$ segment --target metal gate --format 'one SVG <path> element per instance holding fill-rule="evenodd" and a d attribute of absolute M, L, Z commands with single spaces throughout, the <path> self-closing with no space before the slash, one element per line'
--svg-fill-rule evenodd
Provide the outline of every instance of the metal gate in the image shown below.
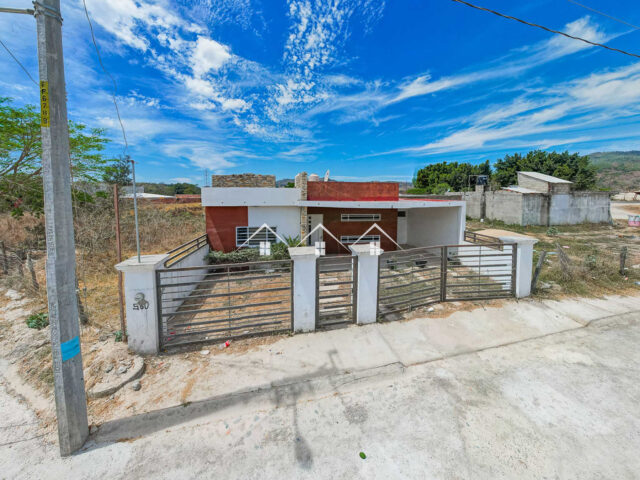
<path fill-rule="evenodd" d="M 228 339 L 270 333 L 292 331 L 292 278 L 293 272 L 291 260 L 283 260 L 193 267 L 158 269 L 156 275 L 161 347 Z"/>
<path fill-rule="evenodd" d="M 444 290 L 444 300 L 451 301 L 500 299 L 515 296 L 516 266 L 517 244 L 499 243 L 468 244 L 455 246 L 443 247 L 447 258 Z"/>
<path fill-rule="evenodd" d="M 355 322 L 356 318 L 357 290 L 357 256 L 342 255 L 340 256 L 322 256 L 317 258 L 316 301 L 316 328 L 327 328 L 339 326 Z"/>
<path fill-rule="evenodd" d="M 378 319 L 383 320 L 394 320 L 400 318 L 399 313 L 438 302 L 453 301 L 501 299 L 515 296 L 516 266 L 517 244 L 509 244 L 500 242 L 490 243 L 488 240 L 481 244 L 470 244 L 417 248 L 383 253 L 379 259 L 378 290 Z"/>
<path fill-rule="evenodd" d="M 415 308 L 440 301 L 442 297 L 442 247 L 428 247 L 386 252 L 379 257 L 378 294 L 378 318 L 382 320 L 394 319 L 393 314 L 404 311 L 409 311 Z"/>

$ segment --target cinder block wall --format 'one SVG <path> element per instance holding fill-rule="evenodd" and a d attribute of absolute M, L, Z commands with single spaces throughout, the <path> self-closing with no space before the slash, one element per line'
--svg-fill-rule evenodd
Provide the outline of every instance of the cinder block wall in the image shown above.
<path fill-rule="evenodd" d="M 610 198 L 608 192 L 575 192 L 568 194 L 551 196 L 551 201 L 549 210 L 550 222 L 551 225 L 560 225 L 586 223 L 605 223 L 610 221 Z"/>
<path fill-rule="evenodd" d="M 276 180 L 274 175 L 263 175 L 248 173 L 243 174 L 219 175 L 213 175 L 211 186 L 214 187 L 267 187 L 276 187 Z"/>
<path fill-rule="evenodd" d="M 486 218 L 488 219 L 505 221 L 505 223 L 512 224 L 522 225 L 523 221 L 523 195 L 515 192 L 505 191 L 504 190 L 485 192 L 486 204 Z"/>
<path fill-rule="evenodd" d="M 466 215 L 471 218 L 482 218 L 482 206 L 483 192 L 463 192 L 461 195 L 463 200 L 466 202 Z"/>

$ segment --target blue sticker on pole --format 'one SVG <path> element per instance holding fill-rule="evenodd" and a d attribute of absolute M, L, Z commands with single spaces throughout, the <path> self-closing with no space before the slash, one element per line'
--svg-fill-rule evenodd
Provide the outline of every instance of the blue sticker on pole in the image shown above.
<path fill-rule="evenodd" d="M 63 362 L 68 360 L 74 357 L 80 353 L 80 341 L 78 336 L 77 336 L 67 341 L 62 343 L 61 344 L 61 354 Z"/>

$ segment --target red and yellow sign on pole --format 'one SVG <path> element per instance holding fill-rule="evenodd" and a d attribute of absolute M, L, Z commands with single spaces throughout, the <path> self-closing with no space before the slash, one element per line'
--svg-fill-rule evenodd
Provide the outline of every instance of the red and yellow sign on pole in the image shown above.
<path fill-rule="evenodd" d="M 49 90 L 48 81 L 40 81 L 40 91 L 41 113 L 41 127 L 49 127 L 50 125 L 49 97 Z"/>

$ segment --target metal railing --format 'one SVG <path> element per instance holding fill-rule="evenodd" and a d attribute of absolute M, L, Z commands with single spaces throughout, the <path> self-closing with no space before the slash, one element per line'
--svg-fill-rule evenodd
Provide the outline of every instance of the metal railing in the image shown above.
<path fill-rule="evenodd" d="M 170 256 L 165 260 L 164 265 L 165 268 L 169 268 L 199 249 L 208 244 L 208 235 L 204 234 L 194 239 L 167 252 Z"/>
<path fill-rule="evenodd" d="M 502 242 L 499 238 L 486 235 L 475 232 L 465 230 L 464 235 L 464 241 L 476 244 L 489 246 L 490 245 L 496 246 L 499 250 L 503 249 L 504 242 Z"/>

